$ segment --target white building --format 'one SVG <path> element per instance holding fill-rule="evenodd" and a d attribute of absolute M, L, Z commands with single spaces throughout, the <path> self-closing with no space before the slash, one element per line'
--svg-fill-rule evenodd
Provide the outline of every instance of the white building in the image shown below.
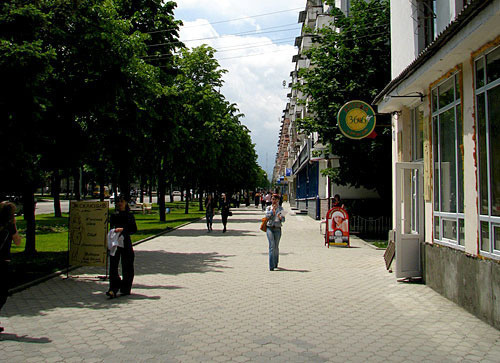
<path fill-rule="evenodd" d="M 409 277 L 422 276 L 426 284 L 498 328 L 500 327 L 500 0 L 392 0 L 391 8 L 392 80 L 374 100 L 379 112 L 392 113 L 393 147 L 394 225 L 396 245 L 396 263 L 397 277 Z"/>

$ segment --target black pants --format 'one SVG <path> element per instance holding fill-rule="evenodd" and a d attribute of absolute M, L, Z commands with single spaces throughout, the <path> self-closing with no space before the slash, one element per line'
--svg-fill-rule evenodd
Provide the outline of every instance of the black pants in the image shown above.
<path fill-rule="evenodd" d="M 9 284 L 8 286 L 9 276 L 9 267 L 8 262 L 4 261 L 0 261 L 0 309 L 3 307 L 6 302 L 8 296 L 8 292 Z"/>
<path fill-rule="evenodd" d="M 228 221 L 228 215 L 226 214 L 221 214 L 222 222 L 224 229 L 226 229 L 227 219 Z"/>
<path fill-rule="evenodd" d="M 128 248 L 124 248 L 118 247 L 116 251 L 114 256 L 110 256 L 110 262 L 109 273 L 110 285 L 109 290 L 116 293 L 119 291 L 124 294 L 128 294 L 130 293 L 134 277 L 134 261 L 135 255 L 132 247 Z M 119 267 L 120 259 L 121 259 L 123 279 L 120 278 L 119 271 Z"/>

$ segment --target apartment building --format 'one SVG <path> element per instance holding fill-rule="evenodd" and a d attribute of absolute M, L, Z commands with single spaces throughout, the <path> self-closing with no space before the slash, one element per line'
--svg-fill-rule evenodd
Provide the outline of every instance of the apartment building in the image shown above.
<path fill-rule="evenodd" d="M 421 276 L 429 286 L 496 327 L 500 328 L 500 44 L 500 0 L 391 0 L 392 80 L 374 100 L 379 112 L 392 114 L 393 206 L 394 238 L 396 245 L 396 277 L 407 278 Z"/>
<path fill-rule="evenodd" d="M 329 13 L 329 5 L 320 0 L 307 0 L 305 10 L 299 13 L 298 22 L 303 24 L 301 35 L 296 38 L 295 44 L 298 48 L 298 53 L 294 55 L 292 61 L 294 67 L 290 74 L 291 78 L 289 100 L 283 113 L 280 137 L 273 176 L 273 181 L 280 181 L 280 186 L 285 184 L 291 205 L 306 212 L 313 218 L 324 218 L 330 206 L 330 199 L 336 194 L 340 194 L 343 200 L 362 199 L 375 199 L 379 197 L 375 191 L 338 185 L 331 183 L 328 177 L 322 176 L 321 171 L 328 167 L 334 167 L 338 165 L 338 158 L 326 153 L 326 145 L 321 144 L 317 133 L 306 134 L 301 132 L 297 125 L 297 120 L 311 115 L 308 106 L 308 101 L 301 92 L 293 86 L 304 81 L 299 78 L 299 69 L 312 67 L 310 60 L 305 56 L 305 52 L 313 46 L 312 38 L 315 30 L 329 26 L 332 19 Z M 348 15 L 350 0 L 337 0 L 334 4 Z M 313 32 L 305 31 L 313 28 Z M 286 177 L 287 169 L 290 176 Z"/>

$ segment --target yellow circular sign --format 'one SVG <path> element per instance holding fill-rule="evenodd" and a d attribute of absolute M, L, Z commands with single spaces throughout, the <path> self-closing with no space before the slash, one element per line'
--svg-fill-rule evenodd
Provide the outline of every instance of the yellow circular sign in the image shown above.
<path fill-rule="evenodd" d="M 361 109 L 353 109 L 347 113 L 346 122 L 347 126 L 352 130 L 357 131 L 359 131 L 365 128 L 367 124 L 367 113 L 365 112 Z"/>

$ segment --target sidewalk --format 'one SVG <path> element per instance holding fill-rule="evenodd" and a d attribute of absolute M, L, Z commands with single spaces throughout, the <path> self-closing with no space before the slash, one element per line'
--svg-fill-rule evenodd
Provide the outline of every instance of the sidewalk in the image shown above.
<path fill-rule="evenodd" d="M 214 219 L 214 231 L 208 234 L 203 220 L 136 246 L 136 274 L 132 296 L 106 300 L 107 283 L 94 278 L 104 273 L 104 268 L 82 268 L 72 272 L 81 277 L 67 280 L 58 277 L 14 295 L 8 300 L 0 318 L 6 330 L 0 337 L 0 360 L 8 362 L 102 362 L 202 362 L 234 361 L 239 362 L 347 362 L 425 361 L 438 362 L 467 361 L 500 362 L 500 332 L 467 312 L 424 285 L 399 283 L 385 268 L 382 251 L 371 248 L 355 237 L 351 240 L 353 248 L 326 248 L 319 232 L 319 222 L 304 216 L 287 215 L 280 247 L 280 269 L 272 272 L 268 270 L 267 238 L 260 228 L 261 209 L 236 208 L 229 220 L 227 233 L 223 234 L 219 215 Z"/>

